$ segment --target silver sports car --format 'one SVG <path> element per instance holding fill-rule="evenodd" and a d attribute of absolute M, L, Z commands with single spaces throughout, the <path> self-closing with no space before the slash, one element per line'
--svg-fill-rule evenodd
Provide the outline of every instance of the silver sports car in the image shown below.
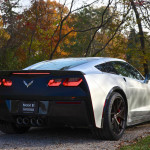
<path fill-rule="evenodd" d="M 94 58 L 72 58 L 58 59 L 50 61 L 44 61 L 28 67 L 21 71 L 0 71 L 0 130 L 6 133 L 25 133 L 30 127 L 45 126 L 51 127 L 56 126 L 64 126 L 83 127 L 90 128 L 96 137 L 109 140 L 118 140 L 123 134 L 126 127 L 127 126 L 133 125 L 147 121 L 150 121 L 150 82 L 143 77 L 139 71 L 125 61 L 120 59 L 110 58 L 92 57 Z"/>

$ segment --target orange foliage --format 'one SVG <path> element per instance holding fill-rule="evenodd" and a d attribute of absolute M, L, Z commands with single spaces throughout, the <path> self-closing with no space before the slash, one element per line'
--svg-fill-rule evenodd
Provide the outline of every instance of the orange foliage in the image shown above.
<path fill-rule="evenodd" d="M 49 56 L 58 42 L 59 38 L 60 26 L 57 30 L 57 27 L 60 23 L 62 17 L 63 18 L 68 12 L 68 8 L 63 6 L 63 5 L 55 1 L 49 1 L 51 0 L 43 1 L 45 0 L 40 0 L 32 5 L 32 6 L 29 10 L 24 13 L 23 21 L 22 23 L 26 29 L 24 33 L 28 38 L 24 44 L 25 49 L 28 51 L 29 47 L 31 43 L 31 38 L 33 38 L 32 41 L 32 48 L 31 46 L 32 51 L 32 55 L 42 54 L 46 56 Z M 62 43 L 69 44 L 75 44 L 70 42 L 70 38 L 75 37 L 77 33 L 72 33 L 66 37 L 62 42 L 59 46 L 56 52 L 57 53 L 56 55 L 66 56 L 69 54 L 60 47 Z M 73 29 L 73 28 L 68 26 L 71 21 L 71 17 L 68 17 L 68 18 L 64 23 L 62 27 L 61 37 L 67 33 Z M 53 36 L 54 32 L 56 34 Z"/>

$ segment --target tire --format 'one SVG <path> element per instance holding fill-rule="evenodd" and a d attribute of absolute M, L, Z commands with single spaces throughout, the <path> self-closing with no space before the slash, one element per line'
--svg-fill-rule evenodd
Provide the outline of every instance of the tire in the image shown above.
<path fill-rule="evenodd" d="M 106 102 L 104 109 L 103 116 L 103 127 L 101 129 L 97 128 L 94 129 L 94 134 L 98 139 L 109 140 L 119 140 L 122 136 L 126 127 L 127 119 L 127 105 L 124 99 L 121 95 L 122 94 L 116 93 L 118 92 L 113 92 L 110 96 L 110 97 Z"/>
<path fill-rule="evenodd" d="M 15 123 L 9 122 L 4 121 L 0 120 L 0 129 L 3 133 L 10 134 L 20 134 L 24 133 L 28 131 L 30 127 L 25 127 L 16 125 Z"/>

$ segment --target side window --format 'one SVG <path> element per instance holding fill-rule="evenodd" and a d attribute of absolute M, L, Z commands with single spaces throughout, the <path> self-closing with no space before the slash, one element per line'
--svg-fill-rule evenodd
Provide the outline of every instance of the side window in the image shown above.
<path fill-rule="evenodd" d="M 133 67 L 127 63 L 126 62 L 116 61 L 111 61 L 113 62 L 109 62 L 101 64 L 100 64 L 96 66 L 95 67 L 100 70 L 100 71 L 109 73 L 116 74 L 124 76 L 131 78 L 137 79 L 140 80 L 144 80 L 144 79 L 140 73 Z"/>
<path fill-rule="evenodd" d="M 133 67 L 131 65 L 127 64 L 127 68 L 131 73 L 134 77 L 136 79 L 140 80 L 144 80 L 144 79 L 140 73 Z"/>
<path fill-rule="evenodd" d="M 96 68 L 103 72 L 115 74 L 118 74 L 114 67 L 113 68 L 113 63 L 112 62 L 108 62 L 106 63 L 105 63 L 95 66 Z"/>
<path fill-rule="evenodd" d="M 113 65 L 114 67 L 118 73 L 120 75 L 128 77 L 132 77 L 132 76 L 126 69 L 126 65 L 124 65 L 120 62 L 113 62 Z"/>
<path fill-rule="evenodd" d="M 123 62 L 114 62 L 114 68 L 116 69 L 118 73 L 124 76 L 136 79 L 141 80 L 143 80 L 143 78 L 141 74 L 133 67 L 127 63 Z"/>

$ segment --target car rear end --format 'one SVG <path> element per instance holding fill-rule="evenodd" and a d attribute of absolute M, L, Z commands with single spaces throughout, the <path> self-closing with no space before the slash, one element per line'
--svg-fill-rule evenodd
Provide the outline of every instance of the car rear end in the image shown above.
<path fill-rule="evenodd" d="M 90 95 L 89 89 L 85 79 L 83 73 L 78 71 L 57 71 L 49 70 L 51 71 L 45 70 L 25 70 L 23 71 L 1 71 L 0 74 L 0 119 L 5 121 L 12 122 L 20 126 L 60 126 L 83 127 L 89 127 L 94 126 L 93 110 Z"/>

